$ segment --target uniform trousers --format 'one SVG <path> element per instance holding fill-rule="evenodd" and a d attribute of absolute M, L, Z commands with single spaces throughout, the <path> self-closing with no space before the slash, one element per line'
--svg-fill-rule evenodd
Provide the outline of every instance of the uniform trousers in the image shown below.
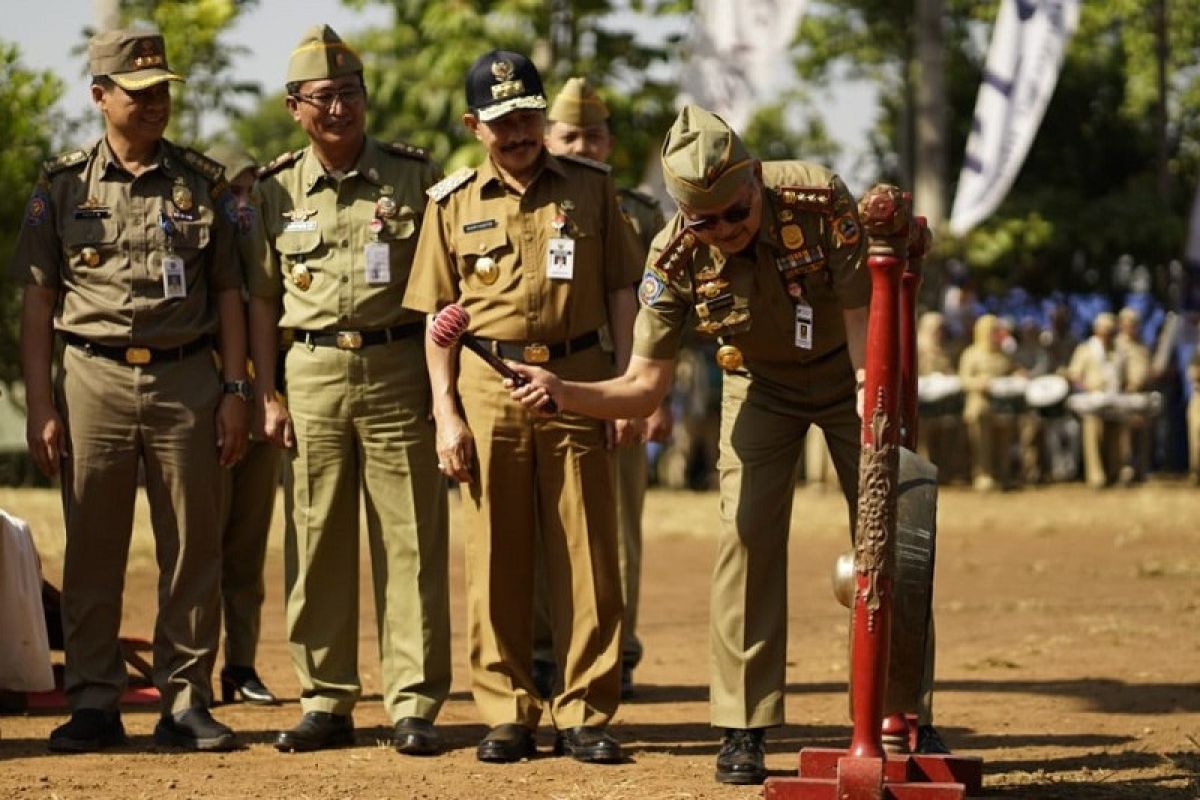
<path fill-rule="evenodd" d="M 1189 470 L 1194 480 L 1200 481 L 1200 391 L 1196 391 L 1188 402 L 1187 409 L 1187 430 L 1188 438 Z"/>
<path fill-rule="evenodd" d="M 619 701 L 622 606 L 614 499 L 612 454 L 606 449 L 604 422 L 569 413 L 538 419 L 508 397 L 499 377 L 471 353 L 461 355 L 458 391 L 474 436 L 478 462 L 475 482 L 463 487 L 467 566 L 469 656 L 473 697 L 487 725 L 514 723 L 536 729 L 543 707 L 531 678 L 534 601 L 535 549 L 540 546 L 545 569 L 555 659 L 562 671 L 563 689 L 549 704 L 554 724 L 561 729 L 582 725 L 605 725 L 611 720 Z M 598 380 L 611 374 L 611 359 L 598 347 L 549 362 L 548 368 L 567 380 Z"/>
<path fill-rule="evenodd" d="M 223 484 L 216 443 L 215 416 L 221 388 L 211 351 L 203 350 L 181 360 L 132 367 L 67 346 L 58 382 L 59 406 L 68 431 L 68 453 L 63 460 L 62 491 L 66 532 L 62 594 L 66 692 L 71 709 L 115 709 L 127 685 L 127 673 L 119 644 L 123 588 L 132 531 L 139 463 L 144 470 L 159 576 L 153 638 L 153 674 L 164 714 L 211 704 L 211 676 L 219 637 L 220 523 Z"/>
<path fill-rule="evenodd" d="M 225 664 L 251 668 L 255 663 L 265 591 L 263 572 L 268 540 L 280 473 L 281 451 L 269 442 L 251 441 L 242 460 L 226 473 L 226 500 L 222 545 L 221 589 L 225 635 Z"/>
<path fill-rule="evenodd" d="M 1111 420 L 1107 420 L 1096 414 L 1083 414 L 1081 418 L 1081 438 L 1085 478 L 1088 485 L 1095 488 L 1100 488 L 1116 480 L 1122 457 L 1121 424 Z"/>
<path fill-rule="evenodd" d="M 285 476 L 285 571 L 289 649 L 300 682 L 302 710 L 349 715 L 362 692 L 358 669 L 360 491 L 364 508 L 370 553 L 385 708 L 393 722 L 405 717 L 435 718 L 448 693 L 450 682 L 447 503 L 445 480 L 438 469 L 433 425 L 429 416 L 430 394 L 421 338 L 416 336 L 352 351 L 294 343 L 287 356 L 288 399 L 296 440 Z"/>

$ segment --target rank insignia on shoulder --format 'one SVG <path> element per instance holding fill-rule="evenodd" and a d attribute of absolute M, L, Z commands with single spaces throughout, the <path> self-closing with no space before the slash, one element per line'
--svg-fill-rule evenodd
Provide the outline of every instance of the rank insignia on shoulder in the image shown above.
<path fill-rule="evenodd" d="M 420 160 L 429 160 L 429 151 L 423 148 L 400 141 L 382 144 L 384 150 L 393 154 L 415 159 Z"/>
<path fill-rule="evenodd" d="M 43 170 L 48 177 L 66 169 L 80 165 L 87 161 L 88 157 L 88 152 L 84 150 L 80 149 L 63 154 L 47 160 L 43 162 Z"/>
<path fill-rule="evenodd" d="M 834 193 L 829 187 L 783 186 L 774 189 L 785 205 L 801 211 L 820 213 L 827 216 L 832 214 Z"/>
<path fill-rule="evenodd" d="M 425 194 L 436 202 L 440 202 L 467 182 L 475 175 L 475 169 L 468 167 L 462 167 L 431 186 Z"/>
<path fill-rule="evenodd" d="M 660 298 L 666 285 L 658 273 L 649 269 L 644 275 L 640 285 L 638 294 L 640 303 L 644 307 L 650 307 Z"/>
<path fill-rule="evenodd" d="M 838 217 L 834 224 L 834 232 L 838 246 L 851 246 L 858 243 L 861 233 L 860 226 L 852 213 L 846 213 Z"/>
<path fill-rule="evenodd" d="M 697 244 L 697 240 L 694 233 L 685 227 L 680 230 L 670 241 L 659 255 L 654 264 L 658 270 L 669 277 L 673 277 L 681 271 L 685 262 L 692 254 Z"/>
<path fill-rule="evenodd" d="M 285 168 L 294 164 L 299 161 L 304 151 L 303 149 L 292 151 L 288 151 L 278 156 L 261 169 L 258 174 L 259 179 L 276 173 Z"/>
<path fill-rule="evenodd" d="M 591 159 L 583 156 L 571 154 L 563 154 L 556 156 L 556 158 L 580 164 L 602 172 L 606 174 L 610 173 L 612 168 L 609 164 Z"/>

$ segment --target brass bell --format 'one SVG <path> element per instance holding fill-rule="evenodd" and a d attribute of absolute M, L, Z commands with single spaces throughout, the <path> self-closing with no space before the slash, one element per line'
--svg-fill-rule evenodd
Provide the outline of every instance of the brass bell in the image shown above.
<path fill-rule="evenodd" d="M 738 370 L 743 366 L 744 360 L 742 352 L 736 346 L 726 344 L 720 347 L 717 351 L 715 357 L 716 362 L 721 369 L 727 371 L 734 371 Z"/>
<path fill-rule="evenodd" d="M 489 286 L 495 283 L 498 278 L 499 272 L 498 266 L 496 262 L 492 257 L 484 256 L 477 259 L 474 267 L 476 275 L 482 283 Z"/>
<path fill-rule="evenodd" d="M 305 291 L 310 287 L 312 279 L 311 273 L 305 264 L 297 264 L 292 269 L 292 278 L 293 282 L 300 290 Z"/>
<path fill-rule="evenodd" d="M 100 256 L 97 250 L 92 247 L 84 247 L 80 253 L 81 261 L 88 267 L 96 267 L 100 261 Z"/>

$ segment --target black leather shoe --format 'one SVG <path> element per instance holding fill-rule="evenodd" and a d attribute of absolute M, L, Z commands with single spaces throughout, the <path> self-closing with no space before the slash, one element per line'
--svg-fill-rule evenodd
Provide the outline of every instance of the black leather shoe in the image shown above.
<path fill-rule="evenodd" d="M 726 729 L 716 763 L 715 779 L 722 784 L 754 785 L 763 783 L 767 776 L 763 743 L 764 731 L 760 729 Z"/>
<path fill-rule="evenodd" d="M 497 763 L 512 763 L 528 758 L 532 758 L 536 753 L 533 732 L 522 725 L 510 723 L 493 727 L 477 746 L 477 759 L 484 762 Z"/>
<path fill-rule="evenodd" d="M 201 751 L 228 751 L 237 747 L 236 735 L 230 728 L 215 720 L 207 708 L 201 707 L 194 707 L 178 714 L 162 716 L 155 728 L 154 735 L 155 743 L 159 745 Z"/>
<path fill-rule="evenodd" d="M 306 752 L 350 745 L 354 744 L 354 730 L 352 718 L 348 715 L 338 715 L 325 712 L 306 712 L 297 726 L 278 734 L 274 747 L 281 752 Z"/>
<path fill-rule="evenodd" d="M 921 754 L 951 754 L 950 750 L 943 740 L 935 727 L 927 724 L 919 726 L 917 732 L 917 742 L 916 753 Z"/>
<path fill-rule="evenodd" d="M 392 744 L 397 752 L 408 755 L 423 756 L 436 755 L 440 749 L 440 738 L 434 726 L 430 721 L 416 717 L 406 717 L 397 722 L 393 730 Z"/>
<path fill-rule="evenodd" d="M 541 698 L 548 700 L 554 696 L 557 680 L 557 666 L 555 661 L 536 658 L 532 661 L 531 674 L 532 680 Z"/>
<path fill-rule="evenodd" d="M 247 667 L 232 665 L 228 665 L 222 669 L 220 676 L 222 702 L 226 704 L 237 702 L 238 698 L 250 704 L 263 705 L 274 705 L 279 704 L 277 698 L 262 681 L 253 667 Z"/>
<path fill-rule="evenodd" d="M 125 734 L 119 711 L 82 708 L 72 713 L 69 721 L 54 729 L 49 738 L 48 748 L 51 752 L 62 753 L 79 753 L 94 752 L 110 746 L 126 744 Z"/>
<path fill-rule="evenodd" d="M 586 763 L 618 763 L 623 759 L 620 745 L 605 727 L 584 725 L 559 731 L 555 743 L 554 751 L 556 755 L 569 755 L 578 761 Z"/>

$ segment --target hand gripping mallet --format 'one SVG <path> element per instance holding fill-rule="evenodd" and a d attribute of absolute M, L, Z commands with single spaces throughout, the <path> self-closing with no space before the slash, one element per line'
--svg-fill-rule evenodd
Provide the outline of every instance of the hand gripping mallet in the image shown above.
<path fill-rule="evenodd" d="M 437 313 L 429 325 L 428 334 L 430 338 L 439 348 L 448 349 L 459 343 L 476 354 L 498 373 L 518 387 L 529 383 L 526 378 L 512 369 L 467 330 L 470 322 L 470 315 L 460 304 L 450 304 Z M 557 413 L 558 409 L 556 402 L 548 396 L 538 408 L 552 414 Z"/>

